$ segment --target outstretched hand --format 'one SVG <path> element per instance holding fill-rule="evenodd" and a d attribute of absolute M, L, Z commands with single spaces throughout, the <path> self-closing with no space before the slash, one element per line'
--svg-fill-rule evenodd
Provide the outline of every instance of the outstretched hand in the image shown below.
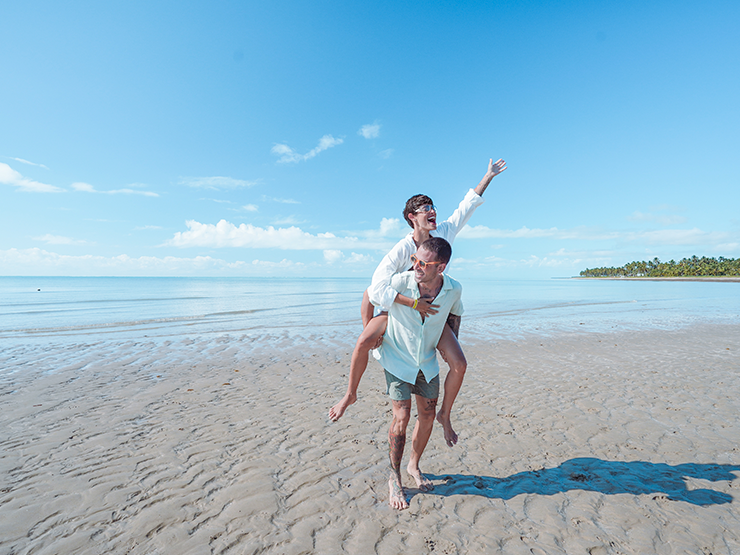
<path fill-rule="evenodd" d="M 478 195 L 482 195 L 494 177 L 507 169 L 506 163 L 502 158 L 493 163 L 493 159 L 489 159 L 488 169 L 482 180 L 475 189 L 475 191 Z"/>
<path fill-rule="evenodd" d="M 507 169 L 506 162 L 502 159 L 500 159 L 494 163 L 492 159 L 489 159 L 488 173 L 491 177 L 495 177 L 497 175 Z"/>

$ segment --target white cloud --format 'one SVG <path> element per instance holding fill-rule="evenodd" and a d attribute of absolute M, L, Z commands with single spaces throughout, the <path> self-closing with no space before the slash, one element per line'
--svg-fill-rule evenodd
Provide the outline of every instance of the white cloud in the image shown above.
<path fill-rule="evenodd" d="M 232 189 L 256 186 L 260 180 L 242 180 L 221 176 L 214 176 L 212 177 L 181 177 L 179 183 L 190 187 L 212 189 L 216 190 L 221 189 Z"/>
<path fill-rule="evenodd" d="M 396 218 L 382 218 L 380 225 L 380 232 L 381 236 L 386 236 L 391 235 L 396 236 L 401 229 L 400 220 Z"/>
<path fill-rule="evenodd" d="M 74 182 L 76 183 L 72 183 L 71 187 L 76 191 L 93 193 L 97 192 L 92 185 L 86 183 L 80 182 Z"/>
<path fill-rule="evenodd" d="M 521 260 L 520 263 L 525 266 L 530 267 L 549 267 L 547 268 L 566 267 L 571 266 L 574 262 L 576 263 L 579 261 L 564 260 L 549 258 L 546 256 L 542 258 L 532 254 L 528 259 Z"/>
<path fill-rule="evenodd" d="M 49 168 L 43 164 L 34 163 L 21 158 L 8 157 L 11 159 L 24 164 L 43 168 L 48 170 Z"/>
<path fill-rule="evenodd" d="M 37 241 L 42 241 L 52 245 L 89 245 L 88 241 L 80 240 L 76 240 L 68 237 L 56 235 L 49 234 L 45 234 L 45 235 L 37 237 L 32 238 Z"/>
<path fill-rule="evenodd" d="M 175 276 L 192 275 L 203 276 L 286 275 L 305 275 L 309 271 L 313 271 L 318 276 L 322 276 L 326 266 L 321 264 L 296 262 L 286 259 L 277 262 L 257 260 L 249 262 L 240 260 L 229 261 L 209 256 L 181 257 L 169 256 L 160 257 L 148 256 L 133 257 L 123 254 L 116 256 L 79 255 L 63 255 L 38 248 L 20 249 L 12 248 L 8 250 L 0 250 L 0 275 L 14 275 L 7 272 L 19 273 L 23 275 L 80 276 Z"/>
<path fill-rule="evenodd" d="M 21 191 L 26 192 L 49 192 L 53 193 L 64 192 L 64 189 L 32 180 L 24 177 L 18 172 L 14 170 L 8 165 L 4 163 L 0 163 L 0 183 L 16 187 Z"/>
<path fill-rule="evenodd" d="M 323 250 L 323 256 L 326 263 L 331 265 L 340 262 L 347 265 L 365 265 L 374 263 L 375 259 L 371 256 L 352 252 L 349 257 L 345 257 L 344 253 L 340 250 L 333 249 Z"/>
<path fill-rule="evenodd" d="M 196 247 L 225 248 L 248 248 L 294 250 L 330 250 L 353 249 L 388 249 L 392 244 L 382 238 L 368 237 L 363 240 L 352 236 L 339 237 L 330 232 L 314 234 L 306 232 L 295 226 L 280 228 L 269 226 L 265 228 L 243 223 L 238 226 L 223 219 L 216 224 L 205 224 L 192 220 L 186 221 L 187 231 L 177 233 L 163 245 L 183 248 Z"/>
<path fill-rule="evenodd" d="M 344 142 L 342 138 L 335 138 L 331 135 L 324 135 L 319 141 L 318 145 L 314 149 L 303 155 L 298 153 L 291 148 L 284 144 L 277 144 L 272 147 L 271 152 L 281 158 L 277 159 L 279 163 L 294 163 L 307 160 L 317 156 L 320 152 L 341 144 Z"/>
<path fill-rule="evenodd" d="M 304 263 L 291 261 L 287 259 L 284 259 L 278 262 L 266 261 L 256 259 L 251 262 L 252 266 L 257 266 L 268 269 L 291 269 L 304 267 L 306 266 Z"/>
<path fill-rule="evenodd" d="M 203 224 L 193 220 L 186 221 L 188 231 L 175 233 L 174 237 L 165 244 L 170 246 L 183 247 L 217 247 L 264 248 L 298 250 L 322 250 L 334 248 L 350 247 L 358 245 L 358 239 L 353 237 L 340 238 L 331 233 L 320 233 L 315 235 L 302 231 L 299 227 L 277 228 L 271 226 L 264 228 L 258 227 L 251 224 L 241 224 L 237 226 L 225 220 L 221 220 L 216 224 Z"/>
<path fill-rule="evenodd" d="M 164 229 L 160 226 L 152 225 L 147 225 L 143 226 L 137 226 L 133 229 L 138 230 L 155 230 Z"/>
<path fill-rule="evenodd" d="M 618 237 L 626 241 L 646 243 L 652 245 L 691 245 L 716 244 L 725 241 L 729 238 L 729 234 L 722 232 L 707 232 L 695 228 L 683 230 L 661 230 L 641 232 L 633 232 L 616 234 Z"/>
<path fill-rule="evenodd" d="M 333 264 L 341 260 L 344 256 L 341 250 L 324 250 L 323 252 L 324 260 L 329 264 Z"/>
<path fill-rule="evenodd" d="M 381 125 L 377 123 L 363 125 L 357 133 L 367 139 L 377 138 L 379 135 Z"/>
<path fill-rule="evenodd" d="M 287 204 L 300 204 L 300 202 L 292 199 L 285 199 L 273 197 L 270 197 L 263 195 L 262 200 L 266 202 L 273 202 Z"/>
<path fill-rule="evenodd" d="M 649 213 L 643 213 L 635 210 L 632 215 L 627 218 L 629 221 L 640 222 L 653 222 L 662 225 L 678 225 L 686 222 L 688 218 L 677 215 L 665 215 Z"/>
<path fill-rule="evenodd" d="M 389 238 L 393 239 L 402 237 L 409 233 L 410 230 L 404 221 L 401 225 L 401 220 L 394 218 L 382 218 L 379 226 L 377 229 L 357 231 L 351 232 L 367 239 L 380 239 Z"/>
<path fill-rule="evenodd" d="M 521 239 L 535 239 L 548 238 L 562 240 L 604 240 L 628 242 L 636 242 L 654 245 L 689 245 L 716 244 L 727 241 L 733 237 L 727 232 L 707 232 L 696 228 L 690 229 L 672 229 L 641 231 L 601 231 L 586 227 L 561 230 L 557 228 L 543 229 L 530 229 L 525 226 L 517 230 L 510 230 L 492 229 L 485 226 L 467 226 L 458 234 L 459 238 L 471 239 L 494 238 Z"/>
<path fill-rule="evenodd" d="M 249 267 L 248 263 L 242 261 L 230 262 L 206 256 L 198 256 L 191 258 L 184 258 L 169 256 L 160 258 L 151 256 L 131 257 L 125 254 L 111 257 L 88 255 L 73 256 L 69 255 L 62 255 L 37 248 L 23 249 L 0 250 L 0 268 L 9 268 L 31 275 L 177 275 L 194 274 L 199 275 L 208 274 L 221 275 L 225 271 L 239 271 Z"/>
<path fill-rule="evenodd" d="M 724 252 L 731 252 L 740 251 L 740 242 L 735 242 L 733 243 L 726 243 L 717 245 L 716 250 Z"/>
<path fill-rule="evenodd" d="M 122 189 L 105 191 L 102 191 L 102 193 L 114 195 L 117 194 L 129 194 L 140 195 L 150 197 L 159 197 L 159 194 L 153 192 L 147 191 L 140 191 L 134 190 L 127 188 Z"/>
<path fill-rule="evenodd" d="M 388 159 L 393 154 L 394 150 L 395 149 L 386 149 L 384 150 L 379 152 L 378 155 L 379 156 L 384 159 Z"/>
<path fill-rule="evenodd" d="M 272 221 L 273 225 L 298 225 L 304 223 L 304 221 L 298 219 L 294 216 L 288 216 Z"/>
<path fill-rule="evenodd" d="M 104 191 L 97 191 L 92 185 L 82 182 L 76 182 L 71 185 L 74 190 L 79 192 L 94 193 L 114 195 L 119 194 L 129 194 L 140 195 L 150 197 L 159 197 L 159 194 L 148 191 L 141 191 L 128 188 Z"/>
<path fill-rule="evenodd" d="M 243 206 L 242 205 L 242 210 L 244 210 L 250 212 L 254 212 L 258 211 L 258 206 L 253 204 L 248 204 Z"/>
<path fill-rule="evenodd" d="M 575 238 L 575 234 L 571 231 L 561 231 L 556 228 L 544 229 L 530 229 L 525 226 L 517 230 L 508 230 L 494 229 L 482 226 L 467 226 L 459 233 L 457 237 L 470 239 L 491 238 L 541 238 L 546 237 L 571 238 Z"/>
<path fill-rule="evenodd" d="M 561 256 L 581 259 L 584 258 L 590 258 L 597 257 L 602 258 L 614 256 L 616 253 L 613 251 L 570 251 L 564 248 L 562 248 L 554 252 L 549 253 L 549 256 Z"/>
<path fill-rule="evenodd" d="M 352 252 L 350 256 L 345 259 L 345 264 L 367 264 L 374 263 L 375 259 L 369 255 L 365 255 Z"/>

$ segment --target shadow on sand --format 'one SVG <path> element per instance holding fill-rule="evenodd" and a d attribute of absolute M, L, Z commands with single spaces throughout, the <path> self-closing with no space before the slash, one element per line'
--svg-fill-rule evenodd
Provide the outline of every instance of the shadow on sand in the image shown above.
<path fill-rule="evenodd" d="M 732 471 L 740 471 L 740 465 L 699 464 L 689 463 L 672 466 L 666 464 L 641 461 L 626 462 L 603 460 L 595 458 L 576 458 L 563 462 L 559 467 L 518 473 L 504 478 L 456 474 L 436 475 L 426 474 L 435 484 L 434 490 L 426 493 L 443 496 L 464 495 L 476 495 L 494 499 L 510 499 L 521 494 L 551 495 L 572 490 L 592 491 L 607 494 L 655 494 L 653 498 L 685 502 L 701 506 L 732 503 L 733 499 L 729 494 L 708 489 L 687 489 L 686 478 L 715 482 L 734 480 L 738 478 Z M 411 495 L 417 494 L 419 490 L 408 490 Z"/>

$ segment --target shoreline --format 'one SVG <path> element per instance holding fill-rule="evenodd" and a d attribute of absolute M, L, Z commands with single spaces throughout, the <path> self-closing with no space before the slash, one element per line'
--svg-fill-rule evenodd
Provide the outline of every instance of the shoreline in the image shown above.
<path fill-rule="evenodd" d="M 156 342 L 145 339 L 51 346 L 22 346 L 0 355 L 0 365 L 10 370 L 0 375 L 0 551 L 51 553 L 295 553 L 509 553 L 662 552 L 668 544 L 674 552 L 740 552 L 740 336 L 737 324 L 697 324 L 683 329 L 568 333 L 463 344 L 470 365 L 452 417 L 461 442 L 451 449 L 444 445 L 441 428 L 435 427 L 421 466 L 435 483 L 435 491 L 422 493 L 404 476 L 411 508 L 398 512 L 387 507 L 387 431 L 390 415 L 381 367 L 372 360 L 360 386 L 359 399 L 336 424 L 325 413 L 344 393 L 352 344 L 336 337 L 295 338 L 285 335 L 268 342 L 225 336 Z"/>
<path fill-rule="evenodd" d="M 702 277 L 698 276 L 688 277 L 599 277 L 575 276 L 569 279 L 580 280 L 589 280 L 642 281 L 674 281 L 701 282 L 705 281 L 718 282 L 740 282 L 740 276 L 736 277 L 732 276 L 710 276 Z"/>

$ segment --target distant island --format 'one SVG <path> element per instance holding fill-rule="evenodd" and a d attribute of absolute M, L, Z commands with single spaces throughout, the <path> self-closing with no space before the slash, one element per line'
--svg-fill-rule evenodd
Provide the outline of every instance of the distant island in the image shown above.
<path fill-rule="evenodd" d="M 651 261 L 631 262 L 621 267 L 607 267 L 587 269 L 580 272 L 580 277 L 627 278 L 685 278 L 740 277 L 740 258 L 734 259 L 721 257 L 717 258 L 712 258 L 692 256 L 691 258 L 685 258 L 677 262 L 673 260 L 662 262 L 656 257 Z"/>

